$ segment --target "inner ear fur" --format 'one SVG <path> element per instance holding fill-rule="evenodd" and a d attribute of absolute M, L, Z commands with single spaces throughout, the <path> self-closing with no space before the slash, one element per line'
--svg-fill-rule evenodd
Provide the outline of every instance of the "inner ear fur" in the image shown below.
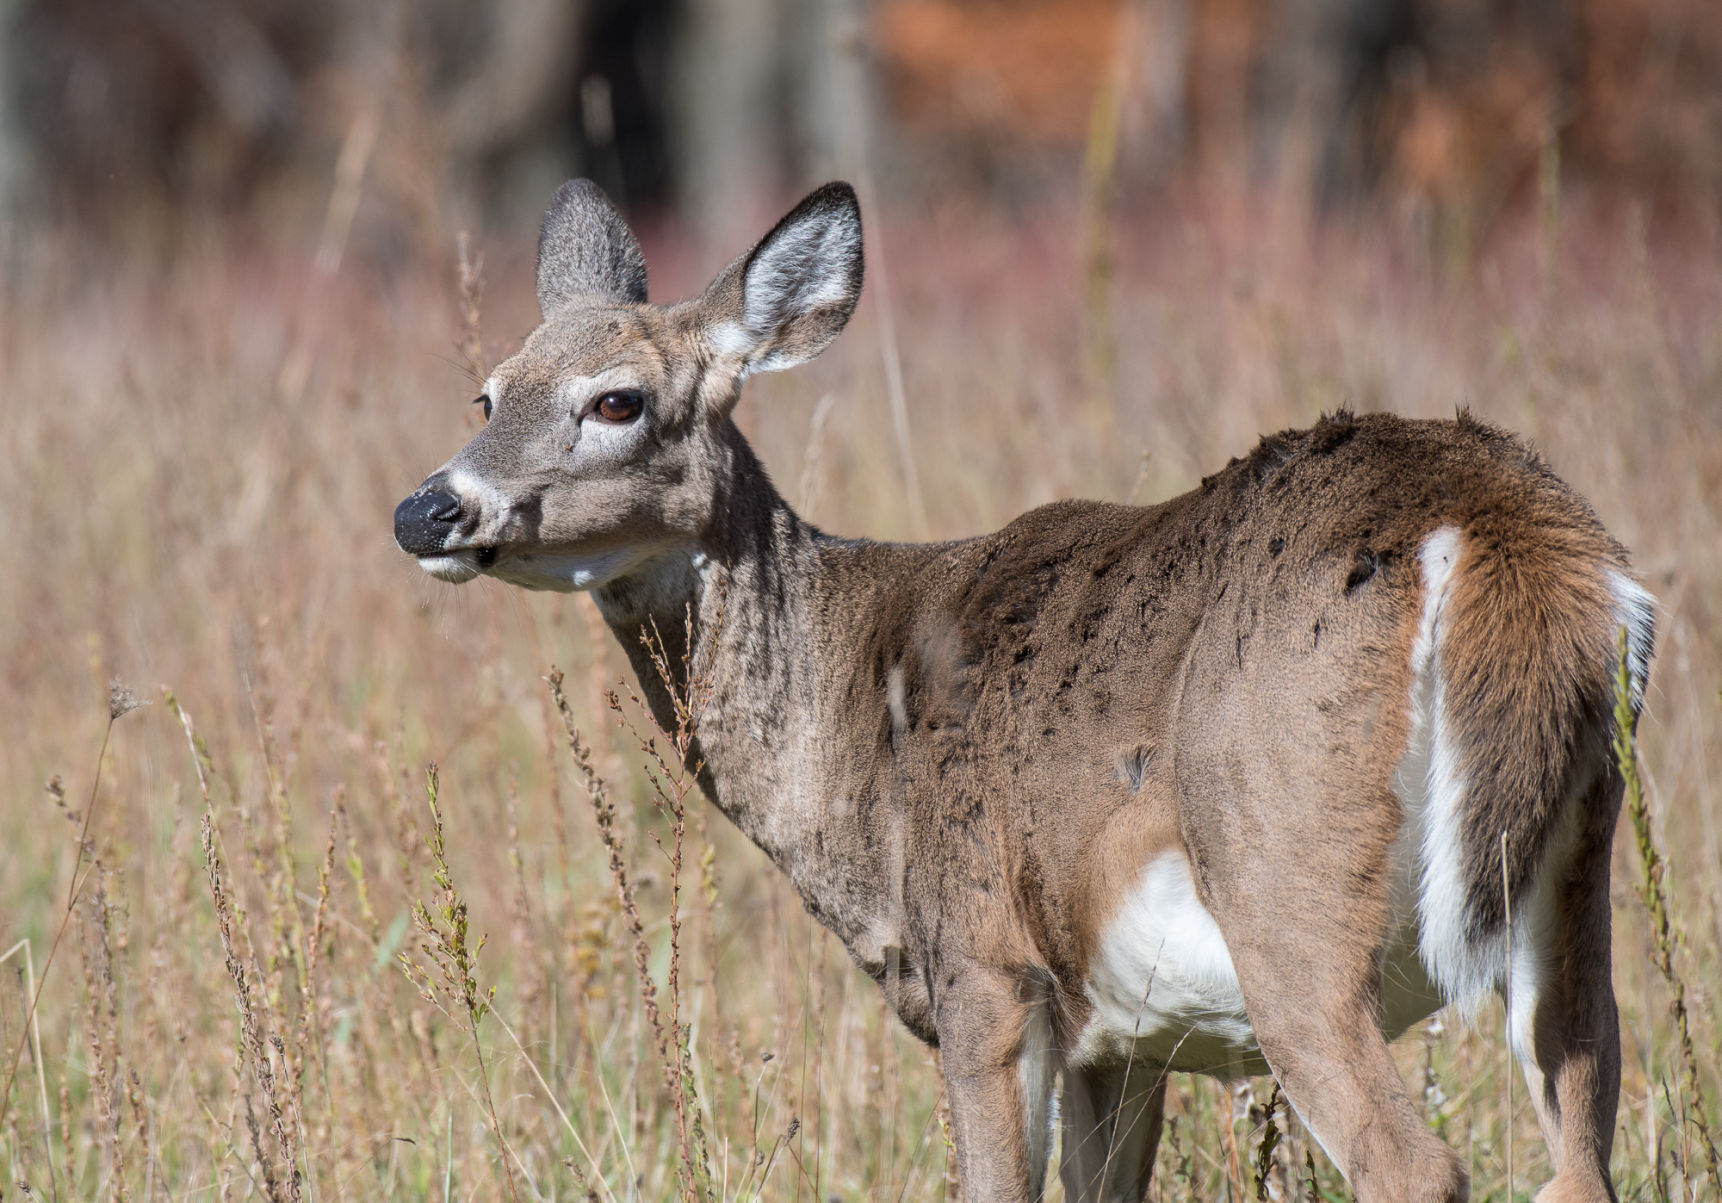
<path fill-rule="evenodd" d="M 578 296 L 595 296 L 612 302 L 643 303 L 647 300 L 647 269 L 639 243 L 621 215 L 599 186 L 587 179 L 574 179 L 560 185 L 544 215 L 538 245 L 536 286 L 541 309 L 545 316 Z"/>
<path fill-rule="evenodd" d="M 701 300 L 703 335 L 714 365 L 725 378 L 721 392 L 733 403 L 734 383 L 752 372 L 782 370 L 814 358 L 833 342 L 855 311 L 864 281 L 860 206 L 850 184 L 832 181 L 807 196 L 750 251 L 722 271 Z"/>

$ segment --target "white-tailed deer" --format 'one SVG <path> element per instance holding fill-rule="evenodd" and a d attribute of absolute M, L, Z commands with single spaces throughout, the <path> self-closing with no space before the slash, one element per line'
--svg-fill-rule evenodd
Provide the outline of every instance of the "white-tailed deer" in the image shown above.
<path fill-rule="evenodd" d="M 1419 1119 L 1386 1042 L 1446 1003 L 1472 1011 L 1510 982 L 1509 1030 L 1557 1169 L 1540 1200 L 1611 1200 L 1608 1164 L 1620 1080 L 1610 956 L 1609 855 L 1622 786 L 1610 757 L 1617 633 L 1624 624 L 1640 688 L 1652 647 L 1652 604 L 1591 509 L 1522 443 L 1482 423 L 1341 414 L 1271 437 L 1187 494 L 1148 508 L 1069 500 L 1032 511 L 994 534 L 936 545 L 885 544 L 824 535 L 787 506 L 730 418 L 746 376 L 807 361 L 836 338 L 856 306 L 862 282 L 861 215 L 846 184 L 819 188 L 694 301 L 651 306 L 639 245 L 598 188 L 578 181 L 559 189 L 543 222 L 536 281 L 544 322 L 484 386 L 487 427 L 397 509 L 396 540 L 432 574 L 457 583 L 484 573 L 531 589 L 591 589 L 662 716 L 668 699 L 637 638 L 643 621 L 691 635 L 711 693 L 696 739 L 711 799 L 790 876 L 809 910 L 840 937 L 912 1031 L 941 1049 L 965 1199 L 1032 1200 L 1043 1191 L 1056 1087 L 1070 1199 L 1142 1199 L 1155 1155 L 1167 1071 L 1273 1075 L 1363 1201 L 1466 1199 L 1462 1163 Z"/>

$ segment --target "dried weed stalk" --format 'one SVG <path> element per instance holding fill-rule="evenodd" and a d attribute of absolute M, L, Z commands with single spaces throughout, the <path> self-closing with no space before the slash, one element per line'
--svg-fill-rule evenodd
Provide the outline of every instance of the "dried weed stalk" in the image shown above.
<path fill-rule="evenodd" d="M 681 652 L 672 665 L 671 654 L 654 620 L 649 631 L 642 628 L 641 641 L 669 700 L 674 720 L 673 731 L 653 720 L 654 735 L 641 732 L 615 692 L 607 693 L 607 704 L 647 758 L 643 768 L 652 789 L 654 805 L 671 826 L 669 846 L 654 832 L 651 837 L 670 862 L 670 893 L 669 917 L 670 946 L 666 985 L 670 1009 L 666 1032 L 674 1059 L 668 1063 L 686 1193 L 688 1198 L 711 1197 L 711 1167 L 692 1065 L 692 1030 L 682 1022 L 681 960 L 681 901 L 686 840 L 687 801 L 696 788 L 703 765 L 695 748 L 699 719 L 708 705 L 715 685 L 709 661 L 696 665 L 696 643 L 691 608 L 685 612 Z M 629 692 L 636 713 L 652 713 L 640 697 Z M 667 757 L 658 740 L 667 739 L 674 754 Z M 722 628 L 722 603 L 713 627 Z"/>
<path fill-rule="evenodd" d="M 1281 1085 L 1276 1080 L 1269 1098 L 1263 1110 L 1263 1129 L 1255 1163 L 1254 1186 L 1255 1198 L 1261 1203 L 1265 1203 L 1270 1197 L 1270 1181 L 1274 1164 L 1274 1156 L 1281 1139 L 1281 1133 L 1276 1121 L 1277 1113 L 1282 1101 Z"/>
<path fill-rule="evenodd" d="M 488 936 L 471 937 L 468 905 L 452 878 L 446 855 L 445 823 L 439 803 L 439 774 L 434 762 L 426 768 L 426 797 L 431 816 L 431 832 L 424 838 L 433 862 L 433 879 L 438 889 L 435 912 L 421 900 L 412 904 L 413 921 L 421 937 L 422 962 L 405 950 L 397 955 L 400 966 L 425 1000 L 437 1008 L 472 1039 L 479 1069 L 479 1080 L 492 1130 L 498 1146 L 512 1199 L 518 1200 L 509 1147 L 503 1134 L 492 1097 L 479 1026 L 491 1009 L 496 989 L 482 987 L 477 976 L 477 962 Z"/>
<path fill-rule="evenodd" d="M 691 609 L 685 616 L 680 655 L 673 656 L 654 623 L 641 632 L 642 642 L 668 699 L 673 723 L 667 727 L 654 719 L 650 733 L 640 730 L 615 691 L 605 691 L 605 700 L 646 758 L 644 770 L 651 787 L 653 804 L 671 828 L 668 839 L 651 834 L 669 866 L 669 958 L 662 997 L 668 999 L 667 1016 L 649 967 L 650 951 L 629 873 L 626 852 L 606 783 L 594 767 L 591 749 L 575 722 L 564 691 L 561 671 L 553 668 L 546 678 L 555 705 L 563 719 L 570 751 L 593 808 L 600 837 L 605 846 L 625 922 L 632 938 L 639 995 L 661 1062 L 677 1125 L 682 1198 L 714 1198 L 710 1156 L 692 1061 L 692 1030 L 683 1019 L 681 897 L 685 864 L 688 799 L 697 788 L 702 765 L 696 750 L 698 723 L 715 687 L 709 661 L 698 662 Z M 629 698 L 638 713 L 653 714 L 649 706 L 630 690 Z M 701 882 L 716 883 L 705 864 Z M 722 602 L 713 629 L 722 627 Z"/>
<path fill-rule="evenodd" d="M 1624 625 L 1619 631 L 1616 687 L 1614 755 L 1625 784 L 1627 809 L 1632 822 L 1641 865 L 1640 895 L 1650 915 L 1653 961 L 1672 992 L 1671 1009 L 1682 1068 L 1686 1117 L 1696 1134 L 1712 1189 L 1722 1199 L 1722 1171 L 1699 1079 L 1696 1057 L 1690 1031 L 1685 985 L 1675 963 L 1675 952 L 1681 938 L 1672 917 L 1671 900 L 1665 881 L 1666 863 L 1658 844 L 1639 766 L 1636 742 L 1637 714 L 1631 701 L 1642 686 L 1633 679 L 1630 667 L 1628 633 Z"/>
<path fill-rule="evenodd" d="M 97 756 L 89 799 L 84 810 L 66 899 L 58 927 L 26 1014 L 18 1042 L 14 1047 L 4 1087 L 0 1089 L 0 1127 L 4 1127 L 10 1110 L 11 1095 L 25 1042 L 34 1022 L 37 1008 L 57 951 L 76 908 L 78 899 L 89 876 L 88 872 L 80 873 L 88 844 L 91 820 L 99 794 L 102 771 L 113 726 L 121 718 L 148 703 L 128 685 L 116 677 L 110 682 L 108 692 L 108 718 Z M 57 793 L 51 786 L 50 791 L 63 806 L 63 792 Z"/>
<path fill-rule="evenodd" d="M 235 906 L 226 881 L 209 786 L 212 769 L 210 756 L 191 719 L 169 691 L 164 700 L 184 728 L 196 768 L 204 810 L 200 825 L 202 850 L 228 977 L 232 981 L 240 1025 L 239 1057 L 250 1064 L 252 1085 L 262 1098 L 268 1121 L 267 1140 L 257 1121 L 251 1089 L 245 1092 L 246 1119 L 265 1195 L 272 1203 L 298 1203 L 302 1196 L 296 1124 L 289 1123 L 275 1069 L 272 1048 L 283 1048 L 278 1039 L 267 1035 L 268 1003 L 256 997 L 256 988 L 235 937 Z"/>
<path fill-rule="evenodd" d="M 629 871 L 624 842 L 616 823 L 616 807 L 609 799 L 607 783 L 594 767 L 592 750 L 577 726 L 563 688 L 564 675 L 554 666 L 546 677 L 553 701 L 563 721 L 572 758 L 590 800 L 600 838 L 609 856 L 609 865 L 626 927 L 632 942 L 638 985 L 643 1009 L 661 1055 L 667 1046 L 657 995 L 657 986 L 649 971 L 650 950 Z"/>
<path fill-rule="evenodd" d="M 129 1199 L 125 1136 L 122 1130 L 121 1083 L 125 1080 L 119 1050 L 119 989 L 113 973 L 113 943 L 111 935 L 111 913 L 106 890 L 107 873 L 101 859 L 94 860 L 91 871 L 96 883 L 80 925 L 80 942 L 84 954 L 87 1000 L 91 1090 L 101 1141 L 106 1144 L 117 1199 Z"/>
<path fill-rule="evenodd" d="M 487 375 L 480 321 L 484 282 L 484 257 L 482 251 L 474 252 L 468 231 L 461 231 L 457 237 L 457 276 L 460 329 L 458 346 L 464 365 L 476 381 L 483 381 Z"/>

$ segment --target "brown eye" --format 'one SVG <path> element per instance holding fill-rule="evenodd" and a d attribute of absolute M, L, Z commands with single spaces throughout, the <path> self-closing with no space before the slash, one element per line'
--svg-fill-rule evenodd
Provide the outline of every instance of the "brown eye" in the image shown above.
<path fill-rule="evenodd" d="M 474 399 L 473 404 L 477 404 L 482 405 L 483 414 L 485 421 L 489 422 L 492 412 L 492 399 L 487 395 L 482 395 Z"/>
<path fill-rule="evenodd" d="M 592 410 L 601 420 L 614 424 L 624 424 L 634 421 L 643 410 L 644 398 L 640 393 L 632 391 L 616 391 L 604 394 L 597 399 Z"/>

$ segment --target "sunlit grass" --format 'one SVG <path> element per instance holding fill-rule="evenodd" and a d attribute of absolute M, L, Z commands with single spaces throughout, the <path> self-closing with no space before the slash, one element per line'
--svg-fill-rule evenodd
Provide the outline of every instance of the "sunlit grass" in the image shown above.
<path fill-rule="evenodd" d="M 949 1180 L 936 1058 L 905 1035 L 837 942 L 815 926 L 779 875 L 699 799 L 665 809 L 605 697 L 627 674 L 588 601 L 430 582 L 391 544 L 392 505 L 470 433 L 472 373 L 533 323 L 530 281 L 504 271 L 487 282 L 479 341 L 476 285 L 437 265 L 325 280 L 294 257 L 191 257 L 160 277 L 45 244 L 2 302 L 0 364 L 9 433 L 0 446 L 0 504 L 12 534 L 0 589 L 1 951 L 26 939 L 38 982 L 78 865 L 89 876 L 41 995 L 41 1064 L 26 1040 L 0 1135 L 0 1187 L 23 1181 L 36 1198 L 508 1198 L 605 1199 L 667 1199 L 689 1180 L 727 1199 L 939 1199 Z M 1659 933 L 1640 898 L 1640 846 L 1624 824 L 1613 871 L 1625 1077 L 1614 1164 L 1624 1198 L 1707 1198 L 1695 1109 L 1716 1106 L 1722 1033 L 1710 984 L 1722 980 L 1722 853 L 1715 795 L 1722 729 L 1722 304 L 1708 243 L 1646 245 L 1633 225 L 1601 218 L 1561 232 L 1566 258 L 1538 267 L 1546 233 L 1509 234 L 1462 273 L 1437 274 L 1391 224 L 1316 239 L 1258 213 L 1125 220 L 1114 233 L 1108 411 L 1097 416 L 1081 321 L 1092 306 L 1075 221 L 955 212 L 892 225 L 894 295 L 911 437 L 933 535 L 971 534 L 1057 495 L 1157 499 L 1191 486 L 1266 432 L 1340 405 L 1440 416 L 1461 405 L 1534 438 L 1626 544 L 1660 603 L 1660 652 L 1641 729 L 1645 837 L 1661 850 L 1660 895 L 1684 941 Z M 814 520 L 841 533 L 905 537 L 913 528 L 870 298 L 839 347 L 808 370 L 753 382 L 739 416 L 780 481 L 814 500 Z M 1174 1080 L 1155 1190 L 1163 1200 L 1277 1197 L 1345 1197 L 1339 1177 L 1283 1106 L 1275 1144 L 1261 1155 L 1272 1084 Z M 1513 1198 L 1528 1198 L 1550 1169 L 1522 1084 L 1511 1115 L 1498 1007 L 1472 1031 L 1452 1022 L 1399 1043 L 1400 1061 L 1432 1124 L 1472 1165 L 1477 1199 L 1509 1199 L 1504 1137 L 1514 1133 Z M 439 973 L 416 903 L 451 921 L 454 891 L 468 927 L 454 1007 L 432 1005 L 398 967 L 402 955 Z M 161 704 L 116 721 L 88 810 L 115 675 L 150 695 L 169 685 L 202 744 Z M 30 987 L 21 953 L 0 963 L 0 1041 L 8 1057 L 27 1033 Z M 1688 1076 L 1670 1013 L 1671 981 L 1683 982 L 1694 1069 Z M 653 268 L 691 290 L 720 257 Z M 553 664 L 584 762 L 543 679 Z M 674 1020 L 661 1039 L 649 1017 L 647 981 Z M 426 806 L 424 766 L 438 763 L 437 819 Z"/>

